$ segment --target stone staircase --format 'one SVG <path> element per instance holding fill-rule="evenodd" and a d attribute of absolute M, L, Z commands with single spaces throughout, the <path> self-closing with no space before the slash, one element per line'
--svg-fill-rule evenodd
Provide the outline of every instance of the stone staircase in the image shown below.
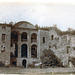
<path fill-rule="evenodd" d="M 64 39 L 64 42 L 63 40 L 61 41 L 57 41 L 55 40 L 51 42 L 51 46 L 50 50 L 52 50 L 55 54 L 61 61 L 63 64 L 63 65 L 67 65 L 68 64 L 68 60 L 67 47 L 67 43 Z M 56 47 L 54 45 L 55 43 Z"/>

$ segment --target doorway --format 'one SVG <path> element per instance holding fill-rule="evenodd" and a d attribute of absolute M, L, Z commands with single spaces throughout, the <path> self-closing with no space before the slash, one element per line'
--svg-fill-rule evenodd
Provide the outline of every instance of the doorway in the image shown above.
<path fill-rule="evenodd" d="M 25 58 L 22 62 L 22 64 L 26 69 L 26 61 Z"/>

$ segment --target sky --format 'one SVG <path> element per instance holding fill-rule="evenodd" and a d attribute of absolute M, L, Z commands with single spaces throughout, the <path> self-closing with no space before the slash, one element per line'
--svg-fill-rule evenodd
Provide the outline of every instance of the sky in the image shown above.
<path fill-rule="evenodd" d="M 75 29 L 75 0 L 61 0 L 63 1 L 59 0 L 0 0 L 0 23 L 5 23 L 3 22 L 10 23 L 12 21 L 14 23 L 16 23 L 20 21 L 27 21 L 33 24 L 34 25 L 38 24 L 40 26 L 50 26 L 48 27 L 55 25 L 53 24 L 57 24 L 57 26 L 60 30 L 64 31 L 68 29 L 69 27 Z"/>

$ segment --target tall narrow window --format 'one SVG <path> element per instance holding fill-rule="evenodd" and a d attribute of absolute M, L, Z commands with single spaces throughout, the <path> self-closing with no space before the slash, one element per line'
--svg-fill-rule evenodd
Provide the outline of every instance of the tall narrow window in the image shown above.
<path fill-rule="evenodd" d="M 43 43 L 45 43 L 45 37 L 43 37 Z"/>
<path fill-rule="evenodd" d="M 25 44 L 24 43 L 21 47 L 21 57 L 27 57 L 27 45 Z"/>
<path fill-rule="evenodd" d="M 2 34 L 2 41 L 5 41 L 5 34 Z"/>
<path fill-rule="evenodd" d="M 37 44 L 36 46 L 35 44 L 31 46 L 31 57 L 33 58 L 37 58 Z"/>
<path fill-rule="evenodd" d="M 12 33 L 11 31 L 11 41 L 14 42 L 18 42 L 18 32 L 17 31 L 13 31 Z"/>
<path fill-rule="evenodd" d="M 51 35 L 51 40 L 55 39 L 54 38 L 54 35 Z"/>
<path fill-rule="evenodd" d="M 69 51 L 70 46 L 67 46 L 67 53 L 68 55 Z"/>

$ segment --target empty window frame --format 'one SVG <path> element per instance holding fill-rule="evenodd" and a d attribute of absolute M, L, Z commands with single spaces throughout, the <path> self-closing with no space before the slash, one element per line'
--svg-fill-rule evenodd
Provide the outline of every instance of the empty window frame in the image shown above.
<path fill-rule="evenodd" d="M 11 41 L 16 42 L 18 42 L 18 35 L 17 31 L 13 31 L 12 33 L 11 31 Z"/>
<path fill-rule="evenodd" d="M 55 39 L 54 38 L 54 35 L 51 35 L 51 40 Z"/>
<path fill-rule="evenodd" d="M 33 58 L 37 58 L 37 45 L 32 45 L 31 48 L 31 57 Z"/>
<path fill-rule="evenodd" d="M 25 32 L 24 31 L 21 35 L 21 41 L 27 41 L 27 33 Z"/>
<path fill-rule="evenodd" d="M 37 42 L 37 35 L 38 34 L 35 33 L 31 34 L 31 42 Z"/>
<path fill-rule="evenodd" d="M 43 42 L 44 44 L 46 40 L 44 36 L 43 38 Z"/>
<path fill-rule="evenodd" d="M 2 40 L 4 43 L 5 39 L 5 34 L 2 34 Z"/>

